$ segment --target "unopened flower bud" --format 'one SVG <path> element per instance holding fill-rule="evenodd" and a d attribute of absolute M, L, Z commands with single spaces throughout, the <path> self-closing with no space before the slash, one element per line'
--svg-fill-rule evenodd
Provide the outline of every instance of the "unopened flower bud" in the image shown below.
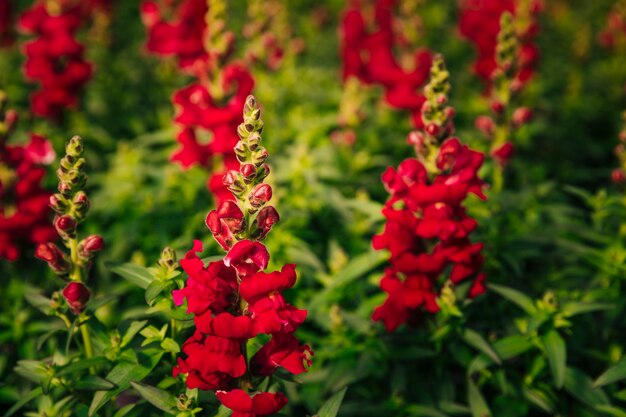
<path fill-rule="evenodd" d="M 240 171 L 243 176 L 244 182 L 249 184 L 249 183 L 253 182 L 256 176 L 257 170 L 257 168 L 252 164 L 245 164 L 241 166 Z"/>
<path fill-rule="evenodd" d="M 497 100 L 495 100 L 491 102 L 490 105 L 491 110 L 494 114 L 499 115 L 504 111 L 504 104 L 501 102 Z"/>
<path fill-rule="evenodd" d="M 223 183 L 230 191 L 236 195 L 240 194 L 244 191 L 245 187 L 241 178 L 241 174 L 234 170 L 230 170 L 223 176 Z"/>
<path fill-rule="evenodd" d="M 507 141 L 499 147 L 491 151 L 491 155 L 494 159 L 500 166 L 504 167 L 508 165 L 515 152 L 515 148 L 513 144 Z"/>
<path fill-rule="evenodd" d="M 258 147 L 261 141 L 261 137 L 259 133 L 258 132 L 255 132 L 251 133 L 247 140 L 247 144 L 248 148 L 252 151 L 255 151 Z"/>
<path fill-rule="evenodd" d="M 528 122 L 532 119 L 533 114 L 532 110 L 527 107 L 521 107 L 516 109 L 513 113 L 512 118 L 514 124 L 518 127 L 522 126 Z"/>
<path fill-rule="evenodd" d="M 70 156 L 76 157 L 80 157 L 82 155 L 84 148 L 83 150 L 83 145 L 82 140 L 79 136 L 75 136 L 70 139 L 70 140 L 66 146 L 66 154 Z"/>
<path fill-rule="evenodd" d="M 620 141 L 622 142 L 626 142 L 626 131 L 621 131 L 618 136 Z"/>
<path fill-rule="evenodd" d="M 433 136 L 437 136 L 440 130 L 440 127 L 435 123 L 430 123 L 426 126 L 425 130 L 429 135 Z"/>
<path fill-rule="evenodd" d="M 258 214 L 256 219 L 258 238 L 263 239 L 271 229 L 273 225 L 279 221 L 279 214 L 273 206 L 267 206 L 260 210 Z"/>
<path fill-rule="evenodd" d="M 4 120 L 6 132 L 11 132 L 15 126 L 19 118 L 17 111 L 11 109 L 6 111 Z"/>
<path fill-rule="evenodd" d="M 178 266 L 176 254 L 173 249 L 169 247 L 165 247 L 162 252 L 159 260 L 158 264 L 163 270 L 170 271 L 174 269 Z"/>
<path fill-rule="evenodd" d="M 72 190 L 71 186 L 67 183 L 63 181 L 60 181 L 58 186 L 58 190 L 61 194 L 65 196 L 69 196 L 70 195 Z"/>
<path fill-rule="evenodd" d="M 78 282 L 70 282 L 64 289 L 62 293 L 64 297 L 70 308 L 75 315 L 79 315 L 85 308 L 87 303 L 90 298 L 90 292 L 88 288 L 82 283 Z"/>
<path fill-rule="evenodd" d="M 68 215 L 56 215 L 53 223 L 55 228 L 61 237 L 66 238 L 75 236 L 76 227 L 78 222 L 72 217 Z"/>
<path fill-rule="evenodd" d="M 453 118 L 456 114 L 456 110 L 452 107 L 449 106 L 444 109 L 444 113 L 445 117 L 449 120 Z"/>
<path fill-rule="evenodd" d="M 625 182 L 626 180 L 626 174 L 623 169 L 619 168 L 617 168 L 612 171 L 611 176 L 612 181 L 616 184 L 621 184 Z"/>
<path fill-rule="evenodd" d="M 272 189 L 270 185 L 263 183 L 256 186 L 252 191 L 249 197 L 250 204 L 255 208 L 259 208 L 265 204 L 271 199 L 272 195 Z"/>
<path fill-rule="evenodd" d="M 442 106 L 448 102 L 447 98 L 445 94 L 441 94 L 437 96 L 436 99 L 437 104 Z"/>
<path fill-rule="evenodd" d="M 408 134 L 407 139 L 407 143 L 410 145 L 414 146 L 419 151 L 424 150 L 425 138 L 423 133 L 418 131 L 413 131 Z"/>
<path fill-rule="evenodd" d="M 491 117 L 485 115 L 481 115 L 476 118 L 475 123 L 475 127 L 482 133 L 489 138 L 493 134 L 495 127 L 495 123 Z"/>
<path fill-rule="evenodd" d="M 91 235 L 80 241 L 78 245 L 78 256 L 84 260 L 90 260 L 95 254 L 97 252 L 101 251 L 104 247 L 104 241 L 101 236 L 97 235 Z"/>
<path fill-rule="evenodd" d="M 241 141 L 240 140 L 234 148 L 234 151 L 236 155 L 238 160 L 242 163 L 246 161 L 249 150 L 247 146 Z"/>
<path fill-rule="evenodd" d="M 43 243 L 38 245 L 35 252 L 35 257 L 48 263 L 49 267 L 58 275 L 64 275 L 68 274 L 71 268 L 71 264 L 68 257 L 53 243 L 49 242 L 50 243 Z"/>
<path fill-rule="evenodd" d="M 268 176 L 270 172 L 270 168 L 269 165 L 265 164 L 264 163 L 259 171 L 258 170 L 257 176 L 257 180 L 261 181 L 262 180 Z"/>
<path fill-rule="evenodd" d="M 252 158 L 252 161 L 257 167 L 263 165 L 264 163 L 267 159 L 269 155 L 268 151 L 266 149 L 262 149 L 261 151 L 255 153 Z"/>
<path fill-rule="evenodd" d="M 60 194 L 54 194 L 52 195 L 51 195 L 49 200 L 49 204 L 52 209 L 59 214 L 65 214 L 68 208 L 68 201 Z"/>

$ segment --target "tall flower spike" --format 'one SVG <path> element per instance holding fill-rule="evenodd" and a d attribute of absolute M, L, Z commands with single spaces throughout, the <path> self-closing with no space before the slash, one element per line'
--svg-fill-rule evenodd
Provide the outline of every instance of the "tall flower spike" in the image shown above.
<path fill-rule="evenodd" d="M 196 332 L 183 346 L 183 356 L 179 358 L 172 375 L 185 374 L 187 387 L 216 391 L 218 399 L 238 416 L 266 415 L 276 413 L 288 402 L 283 393 L 249 392 L 262 378 L 271 375 L 280 367 L 294 374 L 305 372 L 311 363 L 312 350 L 298 341 L 293 334 L 306 318 L 307 311 L 298 309 L 288 304 L 280 292 L 296 284 L 295 264 L 287 264 L 279 271 L 265 272 L 269 259 L 268 249 L 260 242 L 278 220 L 276 208 L 266 205 L 272 196 L 271 187 L 263 181 L 270 172 L 266 162 L 268 153 L 261 143 L 263 124 L 260 109 L 254 97 L 248 96 L 245 102 L 242 122 L 237 129 L 239 140 L 234 150 L 241 165 L 239 170 L 230 170 L 224 176 L 224 183 L 232 193 L 234 199 L 226 200 L 208 214 L 206 223 L 217 241 L 227 253 L 222 260 L 205 265 L 195 254 L 203 249 L 198 240 L 180 263 L 189 277 L 184 288 L 173 292 L 174 302 L 180 306 L 186 299 L 188 312 L 194 314 Z M 248 358 L 248 341 L 261 334 L 272 335 L 270 339 L 252 358 Z"/>
<path fill-rule="evenodd" d="M 468 237 L 477 225 L 476 221 L 467 215 L 463 202 L 470 193 L 484 199 L 482 192 L 483 182 L 477 176 L 483 161 L 483 155 L 462 144 L 458 138 L 448 136 L 453 132 L 453 109 L 445 104 L 450 87 L 442 56 L 436 56 L 431 71 L 431 80 L 425 90 L 427 100 L 422 109 L 422 117 L 427 123 L 424 130 L 411 132 L 407 141 L 416 148 L 418 159 L 406 159 L 396 169 L 389 167 L 383 175 L 382 180 L 390 195 L 383 209 L 386 224 L 383 232 L 373 238 L 373 247 L 378 250 L 387 249 L 390 253 L 389 265 L 379 286 L 388 296 L 384 304 L 376 308 L 372 317 L 376 321 L 382 321 L 389 332 L 405 323 L 417 324 L 425 314 L 437 313 L 440 309 L 454 312 L 456 299 L 449 296 L 451 287 L 465 281 L 470 282 L 467 297 L 473 298 L 485 291 L 485 275 L 481 271 L 483 260 L 481 243 L 472 243 Z"/>
<path fill-rule="evenodd" d="M 81 240 L 78 237 L 78 226 L 84 220 L 89 207 L 89 201 L 84 189 L 87 179 L 84 169 L 85 165 L 83 140 L 79 137 L 74 135 L 67 143 L 65 156 L 61 159 L 57 174 L 59 180 L 58 193 L 51 196 L 49 200 L 50 206 L 56 213 L 53 224 L 69 253 L 69 255 L 53 243 L 42 244 L 38 247 L 35 257 L 47 262 L 52 270 L 61 277 L 71 281 L 65 288 L 62 293 L 73 313 L 77 315 L 83 311 L 90 297 L 90 293 L 84 282 L 87 277 L 87 271 L 95 254 L 104 248 L 104 241 L 99 235 L 90 235 Z"/>

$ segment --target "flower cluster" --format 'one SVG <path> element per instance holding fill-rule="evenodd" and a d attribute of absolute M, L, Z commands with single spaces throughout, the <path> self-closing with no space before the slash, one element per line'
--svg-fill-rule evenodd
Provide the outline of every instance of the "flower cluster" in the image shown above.
<path fill-rule="evenodd" d="M 394 0 L 376 0 L 373 20 L 374 28 L 370 30 L 366 22 L 370 20 L 361 1 L 352 0 L 344 14 L 341 26 L 342 41 L 341 48 L 344 81 L 353 76 L 364 83 L 381 85 L 385 91 L 384 96 L 386 103 L 395 108 L 407 110 L 411 113 L 414 125 L 418 128 L 422 127 L 420 110 L 425 99 L 420 90 L 427 79 L 433 56 L 427 49 L 415 49 L 408 60 L 405 53 L 401 62 L 395 56 L 394 49 L 397 44 L 406 46 L 406 39 L 399 37 L 394 29 Z"/>
<path fill-rule="evenodd" d="M 71 5 L 60 2 L 36 2 L 32 7 L 21 15 L 18 22 L 18 26 L 24 33 L 33 35 L 37 38 L 28 42 L 23 46 L 26 57 L 24 68 L 24 73 L 27 78 L 40 83 L 40 89 L 31 95 L 31 108 L 36 115 L 44 117 L 56 117 L 66 108 L 76 107 L 78 100 L 78 95 L 83 85 L 90 79 L 92 72 L 92 65 L 84 59 L 84 47 L 75 38 L 76 32 L 81 25 L 81 10 L 80 5 Z"/>
<path fill-rule="evenodd" d="M 389 167 L 381 179 L 391 196 L 384 206 L 383 212 L 386 222 L 383 233 L 374 237 L 373 245 L 376 250 L 387 249 L 390 253 L 390 264 L 381 282 L 381 289 L 389 294 L 386 301 L 374 311 L 373 319 L 384 323 L 387 330 L 392 331 L 404 323 L 414 324 L 421 318 L 424 312 L 435 313 L 441 308 L 441 292 L 444 287 L 469 282 L 468 297 L 473 298 L 485 292 L 485 274 L 480 272 L 483 262 L 482 243 L 472 243 L 468 238 L 478 223 L 466 213 L 463 203 L 469 193 L 485 199 L 482 190 L 484 184 L 477 174 L 483 162 L 483 155 L 462 144 L 457 137 L 448 137 L 454 130 L 452 123 L 453 110 L 447 105 L 448 75 L 441 57 L 435 57 L 431 72 L 431 80 L 425 89 L 427 100 L 422 109 L 422 117 L 426 124 L 425 130 L 410 133 L 408 142 L 416 148 L 417 158 L 406 159 L 396 169 Z"/>
<path fill-rule="evenodd" d="M 83 271 L 88 269 L 95 254 L 104 248 L 103 239 L 97 235 L 90 235 L 79 241 L 77 234 L 78 225 L 83 221 L 89 208 L 89 201 L 83 189 L 87 178 L 84 172 L 85 160 L 82 156 L 83 152 L 83 145 L 81 137 L 75 136 L 66 144 L 66 155 L 61 159 L 57 174 L 59 180 L 58 193 L 52 195 L 49 199 L 50 206 L 56 213 L 53 223 L 54 227 L 70 253 L 68 254 L 52 242 L 41 244 L 37 248 L 35 256 L 48 263 L 49 267 L 61 278 L 69 281 L 62 293 L 69 307 L 74 314 L 79 315 L 84 309 L 90 297 L 90 293 L 84 282 Z"/>
<path fill-rule="evenodd" d="M 50 143 L 43 137 L 35 134 L 31 134 L 29 143 L 25 145 L 11 145 L 7 143 L 17 120 L 17 113 L 12 110 L 5 110 L 6 100 L 5 92 L 0 91 L 0 257 L 12 261 L 17 260 L 20 255 L 20 242 L 37 244 L 51 241 L 56 238 L 56 234 L 48 219 L 50 212 L 48 205 L 49 193 L 43 189 L 41 183 L 46 171 L 42 166 L 49 164 L 55 159 L 55 154 Z"/>
<path fill-rule="evenodd" d="M 225 29 L 226 15 L 226 3 L 221 0 L 212 0 L 208 9 L 206 0 L 183 0 L 174 11 L 174 21 L 164 21 L 162 11 L 167 7 L 152 1 L 142 2 L 142 16 L 148 31 L 148 50 L 163 56 L 175 56 L 181 69 L 194 75 L 197 80 L 174 93 L 172 100 L 178 111 L 175 121 L 180 127 L 177 139 L 179 147 L 170 158 L 185 168 L 196 165 L 212 170 L 213 174 L 206 185 L 219 202 L 232 197 L 223 185 L 221 179 L 226 170 L 239 168 L 233 149 L 237 142 L 236 131 L 241 109 L 247 96 L 252 93 L 254 81 L 248 69 L 242 64 L 229 62 L 235 35 Z"/>
<path fill-rule="evenodd" d="M 460 33 L 474 44 L 478 54 L 478 58 L 474 64 L 474 71 L 490 86 L 494 73 L 499 67 L 496 57 L 497 37 L 501 30 L 500 25 L 501 16 L 506 12 L 513 14 L 515 18 L 515 37 L 521 41 L 515 52 L 516 69 L 513 77 L 520 87 L 532 77 L 539 54 L 538 48 L 533 42 L 539 30 L 536 17 L 542 8 L 542 0 L 462 0 L 461 13 L 459 24 Z"/>
<path fill-rule="evenodd" d="M 514 132 L 532 119 L 533 113 L 529 107 L 514 107 L 515 97 L 520 93 L 525 84 L 519 81 L 528 81 L 519 77 L 526 63 L 518 57 L 521 39 L 515 32 L 516 17 L 508 12 L 503 12 L 500 17 L 499 31 L 496 38 L 496 47 L 494 51 L 494 61 L 496 66 L 491 75 L 492 84 L 489 95 L 489 100 L 491 115 L 480 115 L 475 122 L 475 126 L 491 142 L 490 153 L 495 162 L 493 177 L 494 189 L 497 191 L 501 189 L 503 181 L 502 171 L 509 163 L 515 152 L 515 146 L 511 140 Z"/>
<path fill-rule="evenodd" d="M 0 48 L 6 47 L 12 45 L 14 41 L 13 24 L 12 6 L 10 0 L 0 0 Z"/>
<path fill-rule="evenodd" d="M 222 260 L 206 264 L 195 254 L 203 249 L 198 240 L 180 263 L 189 277 L 184 288 L 173 292 L 174 302 L 180 306 L 186 299 L 188 313 L 193 313 L 196 331 L 183 345 L 184 358 L 179 356 L 173 375 L 186 374 L 187 387 L 217 391 L 217 398 L 227 407 L 234 411 L 233 416 L 251 416 L 275 414 L 288 402 L 282 393 L 258 393 L 251 397 L 249 392 L 260 390 L 254 378 L 270 376 L 280 367 L 294 374 L 304 373 L 313 353 L 307 345 L 300 344 L 293 334 L 305 319 L 308 312 L 288 304 L 281 293 L 295 284 L 296 279 L 295 264 L 284 265 L 280 271 L 265 272 L 269 259 L 268 250 L 261 242 L 279 218 L 276 208 L 267 204 L 272 196 L 272 188 L 263 181 L 270 172 L 265 162 L 269 154 L 260 142 L 263 125 L 255 99 L 250 95 L 245 102 L 244 120 L 236 130 L 240 139 L 234 149 L 241 166 L 240 170 L 229 170 L 223 177 L 224 184 L 236 199 L 224 201 L 207 216 L 206 224 L 216 240 L 227 253 Z M 271 339 L 248 360 L 247 342 L 260 334 L 271 335 Z"/>
<path fill-rule="evenodd" d="M 141 2 L 141 16 L 147 31 L 148 38 L 146 47 L 149 52 L 165 57 L 174 57 L 177 61 L 180 68 L 191 70 L 198 61 L 207 60 L 207 55 L 204 43 L 206 25 L 205 16 L 207 12 L 207 0 L 180 0 L 175 6 L 170 0 L 166 2 L 151 0 Z M 165 19 L 169 15 L 174 16 L 170 19 Z"/>
<path fill-rule="evenodd" d="M 626 48 L 626 2 L 621 2 L 617 2 L 609 13 L 607 17 L 605 26 L 598 35 L 598 41 L 604 48 L 622 50 L 621 48 Z"/>
<path fill-rule="evenodd" d="M 618 136 L 620 142 L 615 148 L 615 153 L 620 163 L 620 167 L 616 168 L 612 171 L 611 177 L 613 182 L 617 184 L 623 184 L 626 180 L 626 110 L 622 114 L 622 129 Z"/>

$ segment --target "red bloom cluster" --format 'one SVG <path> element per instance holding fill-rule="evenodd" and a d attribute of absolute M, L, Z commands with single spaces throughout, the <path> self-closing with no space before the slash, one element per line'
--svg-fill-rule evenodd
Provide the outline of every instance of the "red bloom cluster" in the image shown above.
<path fill-rule="evenodd" d="M 500 30 L 500 17 L 505 12 L 509 12 L 515 16 L 517 25 L 516 30 L 517 37 L 521 40 L 517 59 L 518 63 L 517 72 L 515 78 L 521 86 L 529 80 L 534 73 L 534 68 L 539 56 L 539 50 L 532 40 L 536 37 L 539 28 L 535 17 L 542 10 L 542 0 L 462 0 L 461 5 L 461 12 L 459 24 L 460 33 L 474 44 L 478 54 L 478 58 L 474 64 L 474 70 L 488 85 L 491 81 L 492 76 L 498 65 L 495 57 L 498 34 Z"/>
<path fill-rule="evenodd" d="M 12 45 L 14 41 L 13 24 L 12 6 L 10 0 L 0 0 L 0 48 Z"/>
<path fill-rule="evenodd" d="M 49 223 L 50 210 L 47 203 L 51 194 L 43 189 L 41 183 L 46 171 L 41 165 L 49 164 L 55 159 L 55 154 L 49 142 L 45 138 L 31 133 L 30 143 L 22 146 L 18 145 L 11 146 L 6 143 L 10 131 L 16 120 L 16 115 L 12 110 L 2 114 L 2 130 L 0 137 L 0 257 L 12 261 L 18 259 L 20 252 L 19 246 L 20 242 L 31 243 L 43 243 L 51 241 L 57 237 L 54 229 Z"/>
<path fill-rule="evenodd" d="M 608 14 L 605 27 L 602 30 L 598 35 L 598 40 L 601 45 L 606 48 L 610 49 L 620 46 L 618 45 L 626 46 L 626 7 L 622 4 L 617 3 Z"/>
<path fill-rule="evenodd" d="M 369 31 L 362 1 L 354 0 L 349 5 L 343 16 L 341 27 L 342 38 L 341 51 L 343 66 L 343 78 L 355 77 L 367 84 L 379 84 L 385 88 L 385 101 L 392 107 L 410 111 L 415 127 L 422 127 L 420 116 L 420 109 L 425 100 L 420 90 L 428 78 L 428 72 L 432 62 L 432 54 L 426 49 L 415 50 L 412 68 L 407 70 L 399 63 L 394 54 L 394 46 L 399 40 L 394 31 L 393 18 L 394 0 L 377 0 L 375 5 L 374 16 L 375 29 Z"/>
<path fill-rule="evenodd" d="M 484 155 L 469 148 L 454 137 L 448 137 L 439 147 L 439 142 L 450 135 L 454 129 L 451 119 L 454 113 L 452 108 L 445 105 L 449 88 L 448 75 L 441 57 L 436 56 L 431 71 L 431 81 L 425 88 L 427 100 L 422 109 L 422 117 L 426 125 L 425 131 L 409 134 L 408 142 L 415 146 L 419 159 L 406 159 L 396 169 L 389 167 L 382 176 L 385 187 L 391 195 L 384 207 L 383 214 L 386 219 L 384 231 L 373 238 L 373 247 L 378 250 L 387 249 L 390 253 L 390 265 L 381 282 L 381 289 L 389 294 L 387 300 L 373 312 L 373 320 L 383 321 L 387 330 L 392 331 L 404 323 L 416 323 L 424 312 L 434 313 L 441 309 L 437 299 L 443 286 L 441 276 L 446 273 L 445 286 L 471 280 L 468 295 L 471 299 L 485 292 L 485 274 L 480 272 L 483 262 L 482 243 L 472 243 L 469 237 L 478 224 L 466 212 L 463 203 L 469 193 L 485 199 L 482 189 L 484 182 L 477 176 L 484 159 Z"/>
<path fill-rule="evenodd" d="M 224 167 L 213 174 L 209 181 L 208 187 L 220 202 L 231 197 L 229 192 L 223 185 L 221 179 L 227 169 L 237 169 L 239 165 L 233 151 L 238 139 L 236 131 L 241 109 L 247 96 L 251 93 L 254 85 L 254 80 L 245 67 L 236 64 L 232 64 L 225 67 L 221 73 L 222 91 L 234 91 L 233 95 L 224 104 L 214 97 L 204 83 L 196 82 L 174 93 L 173 101 L 180 110 L 174 121 L 182 127 L 177 137 L 179 148 L 170 158 L 186 168 L 195 164 L 205 167 L 210 168 L 218 157 L 222 159 Z M 210 139 L 204 140 L 200 136 L 202 131 L 208 131 Z"/>
<path fill-rule="evenodd" d="M 24 72 L 27 78 L 39 82 L 41 88 L 31 96 L 31 108 L 36 115 L 47 117 L 57 117 L 64 108 L 76 107 L 78 101 L 78 95 L 83 85 L 90 79 L 92 72 L 92 65 L 84 59 L 84 47 L 74 37 L 81 24 L 81 9 L 79 5 L 69 6 L 63 6 L 59 4 L 60 10 L 50 11 L 43 2 L 38 2 L 20 16 L 18 26 L 24 33 L 35 35 L 37 39 L 27 42 L 24 46 L 26 57 Z"/>
<path fill-rule="evenodd" d="M 152 53 L 166 57 L 170 56 L 176 58 L 181 69 L 193 69 L 195 62 L 207 60 L 207 55 L 204 44 L 206 24 L 205 16 L 207 12 L 207 0 L 184 0 L 178 1 L 175 8 L 172 1 L 163 2 L 148 0 L 141 3 L 141 16 L 148 33 L 147 50 Z M 172 20 L 166 20 L 167 15 L 173 15 Z"/>
<path fill-rule="evenodd" d="M 237 141 L 236 129 L 241 109 L 247 96 L 252 93 L 254 81 L 249 71 L 241 64 L 225 64 L 232 51 L 233 34 L 224 30 L 224 16 L 216 15 L 221 7 L 215 7 L 216 12 L 209 11 L 205 0 L 182 0 L 174 7 L 172 2 L 161 3 L 151 0 L 143 2 L 141 7 L 142 17 L 148 32 L 147 50 L 162 56 L 172 56 L 176 58 L 181 69 L 197 77 L 197 81 L 175 92 L 172 101 L 179 111 L 174 121 L 182 127 L 177 136 L 179 147 L 170 158 L 187 168 L 195 164 L 214 171 L 207 185 L 219 203 L 232 197 L 221 181 L 226 170 L 239 168 L 233 149 Z M 164 15 L 168 12 L 174 15 L 173 19 L 167 21 Z M 207 20 L 209 20 L 212 31 L 208 30 Z"/>
<path fill-rule="evenodd" d="M 302 345 L 293 334 L 306 318 L 307 311 L 295 308 L 286 302 L 281 292 L 292 287 L 296 280 L 295 264 L 285 265 L 280 271 L 264 272 L 269 262 L 269 253 L 261 241 L 278 220 L 277 210 L 267 204 L 271 197 L 271 187 L 262 181 L 270 173 L 265 162 L 268 153 L 260 144 L 262 121 L 254 98 L 250 96 L 245 102 L 244 121 L 237 130 L 240 140 L 234 148 L 242 168 L 224 174 L 224 182 L 236 200 L 226 200 L 207 215 L 207 224 L 217 242 L 228 252 L 222 260 L 205 265 L 196 254 L 202 250 L 201 242 L 195 241 L 193 249 L 179 262 L 189 277 L 184 288 L 173 292 L 174 302 L 180 306 L 186 299 L 188 313 L 194 314 L 195 334 L 183 344 L 184 359 L 180 356 L 172 375 L 187 374 L 186 384 L 190 388 L 217 391 L 217 397 L 226 406 L 234 411 L 234 416 L 261 416 L 276 413 L 288 402 L 282 393 L 259 393 L 251 398 L 246 391 L 254 387 L 253 378 L 271 375 L 280 367 L 294 374 L 305 372 L 313 353 L 307 345 Z M 261 334 L 271 335 L 271 339 L 247 362 L 247 341 Z M 244 389 L 233 389 L 237 383 Z"/>

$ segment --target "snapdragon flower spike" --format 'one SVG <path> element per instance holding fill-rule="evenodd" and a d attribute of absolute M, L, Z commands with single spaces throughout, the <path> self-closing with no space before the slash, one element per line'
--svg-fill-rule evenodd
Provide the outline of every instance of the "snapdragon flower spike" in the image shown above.
<path fill-rule="evenodd" d="M 182 352 L 173 371 L 174 376 L 185 374 L 187 387 L 216 391 L 217 398 L 237 416 L 260 416 L 277 413 L 288 401 L 283 393 L 249 393 L 250 389 L 259 385 L 252 380 L 272 375 L 280 367 L 294 374 L 305 372 L 311 363 L 312 350 L 298 341 L 293 334 L 305 320 L 307 312 L 288 304 L 281 292 L 292 287 L 296 281 L 295 265 L 287 264 L 280 271 L 266 272 L 270 254 L 261 241 L 278 220 L 278 212 L 267 204 L 271 198 L 271 189 L 264 181 L 270 171 L 266 164 L 267 152 L 261 143 L 262 122 L 259 108 L 254 97 L 248 96 L 244 108 L 244 120 L 236 130 L 240 138 L 234 149 L 240 164 L 239 170 L 232 170 L 224 175 L 224 182 L 232 193 L 231 199 L 224 201 L 207 216 L 207 225 L 216 240 L 227 253 L 222 260 L 205 265 L 197 254 L 202 251 L 202 244 L 197 240 L 192 248 L 179 263 L 189 277 L 184 288 L 172 292 L 175 305 L 187 304 L 187 312 L 193 314 L 196 328 L 192 337 L 183 344 Z M 271 335 L 271 339 L 248 361 L 247 342 L 261 334 Z"/>
<path fill-rule="evenodd" d="M 474 71 L 485 83 L 488 88 L 493 84 L 493 77 L 500 65 L 497 59 L 498 44 L 502 42 L 497 35 L 502 31 L 501 18 L 503 14 L 508 13 L 515 16 L 516 25 L 513 36 L 521 41 L 515 48 L 514 53 L 517 64 L 513 70 L 512 77 L 520 87 L 531 79 L 534 74 L 536 63 L 539 57 L 538 47 L 533 42 L 539 31 L 537 16 L 542 8 L 542 0 L 462 0 L 461 5 L 461 13 L 459 23 L 460 34 L 473 43 L 478 54 L 477 60 L 474 64 Z"/>
<path fill-rule="evenodd" d="M 622 114 L 622 128 L 618 136 L 620 143 L 616 146 L 614 150 L 615 154 L 619 160 L 620 166 L 616 168 L 612 171 L 611 176 L 612 181 L 616 184 L 622 184 L 626 182 L 626 110 Z"/>
<path fill-rule="evenodd" d="M 422 111 L 423 116 L 429 123 L 424 130 L 410 135 L 409 143 L 415 146 L 417 157 L 406 159 L 396 169 L 389 167 L 381 177 L 390 197 L 382 210 L 386 221 L 383 232 L 373 238 L 373 247 L 378 250 L 387 249 L 390 253 L 389 265 L 380 284 L 381 289 L 389 295 L 383 304 L 375 309 L 372 318 L 376 321 L 382 321 L 389 332 L 404 324 L 416 325 L 426 316 L 437 312 L 446 301 L 442 295 L 444 288 L 469 281 L 468 297 L 473 298 L 485 292 L 485 274 L 481 272 L 483 260 L 481 243 L 471 243 L 470 236 L 477 226 L 477 222 L 468 215 L 462 204 L 471 193 L 484 200 L 482 189 L 485 183 L 477 176 L 484 159 L 484 155 L 465 146 L 455 137 L 446 137 L 453 131 L 452 112 L 446 105 L 449 86 L 443 58 L 437 56 L 433 64 L 431 81 L 425 89 L 427 100 Z M 433 123 L 438 129 L 428 128 Z"/>
<path fill-rule="evenodd" d="M 366 23 L 367 18 L 361 1 L 354 0 L 349 2 L 348 7 L 344 13 L 341 26 L 341 52 L 343 67 L 343 77 L 345 81 L 352 77 L 356 77 L 364 83 L 380 85 L 385 89 L 384 98 L 386 103 L 397 109 L 407 110 L 411 113 L 413 123 L 417 129 L 423 127 L 420 110 L 425 99 L 420 89 L 427 80 L 432 61 L 432 55 L 426 48 L 414 49 L 412 59 L 404 59 L 400 63 L 394 54 L 394 48 L 399 43 L 398 34 L 394 33 L 394 9 L 396 2 L 392 0 L 376 0 L 373 20 L 375 24 L 375 30 L 369 30 Z M 407 60 L 410 65 L 406 65 Z"/>
<path fill-rule="evenodd" d="M 14 261 L 19 258 L 24 247 L 30 245 L 45 244 L 56 239 L 57 235 L 49 220 L 50 211 L 48 204 L 50 193 L 43 188 L 42 183 L 45 173 L 43 166 L 51 163 L 56 156 L 50 143 L 44 137 L 34 134 L 30 134 L 30 141 L 24 145 L 11 145 L 7 142 L 10 140 L 17 121 L 17 114 L 14 110 L 6 109 L 7 98 L 4 92 L 0 91 L 0 259 Z M 59 270 L 63 270 L 63 266 L 58 264 Z"/>
<path fill-rule="evenodd" d="M 60 162 L 57 174 L 59 180 L 58 193 L 51 195 L 48 200 L 50 206 L 56 213 L 53 224 L 59 236 L 63 239 L 63 243 L 70 253 L 65 252 L 53 243 L 40 244 L 35 254 L 37 258 L 47 262 L 52 271 L 62 278 L 70 281 L 62 293 L 71 311 L 77 315 L 82 313 L 90 297 L 90 292 L 84 282 L 87 277 L 87 271 L 96 253 L 104 249 L 104 241 L 100 235 L 90 235 L 79 241 L 77 228 L 84 219 L 89 208 L 89 201 L 86 194 L 83 190 L 86 184 L 87 177 L 84 172 L 85 160 L 82 156 L 84 151 L 83 140 L 75 135 L 66 145 L 66 153 Z"/>
<path fill-rule="evenodd" d="M 28 79 L 39 83 L 39 89 L 31 97 L 31 109 L 36 115 L 51 118 L 58 117 L 64 109 L 76 107 L 78 103 L 78 96 L 81 89 L 92 76 L 92 65 L 84 59 L 84 47 L 76 40 L 75 35 L 81 24 L 81 12 L 80 5 L 63 2 L 52 2 L 36 1 L 33 6 L 21 15 L 18 22 L 18 28 L 26 34 L 35 35 L 36 39 L 27 42 L 24 46 L 24 52 L 26 56 L 24 67 L 24 74 Z"/>
<path fill-rule="evenodd" d="M 502 171 L 510 162 L 515 153 L 514 132 L 529 122 L 533 116 L 532 110 L 527 107 L 514 107 L 515 99 L 529 80 L 530 76 L 521 76 L 529 68 L 521 51 L 524 47 L 523 43 L 525 35 L 517 32 L 516 27 L 525 22 L 523 16 L 514 15 L 505 10 L 499 17 L 499 28 L 493 53 L 495 66 L 490 75 L 490 81 L 489 98 L 491 115 L 480 115 L 475 122 L 476 128 L 491 142 L 490 149 L 490 154 L 495 163 L 493 178 L 494 188 L 497 192 L 502 186 Z"/>

